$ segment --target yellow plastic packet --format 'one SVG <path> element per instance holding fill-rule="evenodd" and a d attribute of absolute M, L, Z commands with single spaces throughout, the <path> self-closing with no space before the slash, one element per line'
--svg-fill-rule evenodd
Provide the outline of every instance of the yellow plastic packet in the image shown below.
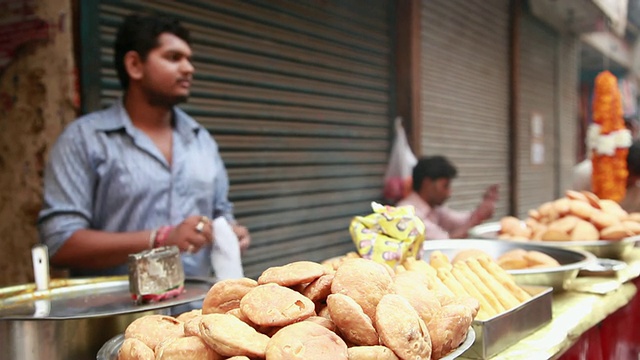
<path fill-rule="evenodd" d="M 370 215 L 354 217 L 349 228 L 352 239 L 360 256 L 381 263 L 385 263 L 393 268 L 409 257 L 417 257 L 424 241 L 425 226 L 423 222 L 417 217 L 413 206 L 391 207 L 372 202 L 371 206 L 374 212 Z"/>

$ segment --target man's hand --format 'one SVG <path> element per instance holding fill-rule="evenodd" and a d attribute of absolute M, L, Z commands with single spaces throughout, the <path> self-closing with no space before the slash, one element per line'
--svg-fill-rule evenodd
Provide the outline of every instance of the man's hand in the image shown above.
<path fill-rule="evenodd" d="M 499 188 L 497 184 L 494 184 L 487 187 L 483 196 L 483 201 L 491 201 L 495 203 L 498 199 L 499 193 Z"/>
<path fill-rule="evenodd" d="M 241 252 L 243 252 L 249 247 L 251 242 L 251 238 L 248 230 L 246 227 L 236 224 L 235 224 L 231 227 L 238 238 Z"/>
<path fill-rule="evenodd" d="M 164 245 L 174 245 L 178 247 L 181 252 L 187 252 L 194 253 L 198 252 L 201 247 L 212 242 L 213 240 L 213 231 L 211 221 L 205 216 L 190 216 L 181 223 L 171 230 Z"/>
<path fill-rule="evenodd" d="M 483 195 L 483 199 L 476 209 L 472 214 L 472 222 L 476 225 L 492 217 L 495 209 L 495 204 L 498 199 L 498 186 L 499 185 L 495 184 L 488 187 Z"/>

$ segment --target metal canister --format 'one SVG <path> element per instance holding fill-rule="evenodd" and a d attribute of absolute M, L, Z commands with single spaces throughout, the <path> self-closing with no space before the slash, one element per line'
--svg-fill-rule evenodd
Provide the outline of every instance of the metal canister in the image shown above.
<path fill-rule="evenodd" d="M 176 246 L 171 246 L 147 250 L 139 253 L 129 255 L 128 260 L 130 287 L 130 291 L 134 300 L 139 303 L 149 302 L 175 296 L 179 294 L 184 284 L 185 276 L 179 250 Z"/>

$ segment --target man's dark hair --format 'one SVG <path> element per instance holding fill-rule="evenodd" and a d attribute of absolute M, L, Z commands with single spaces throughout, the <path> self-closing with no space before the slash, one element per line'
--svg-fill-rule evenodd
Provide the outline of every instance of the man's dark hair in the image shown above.
<path fill-rule="evenodd" d="M 433 156 L 421 158 L 414 167 L 412 176 L 413 180 L 412 186 L 414 191 L 418 192 L 424 179 L 427 178 L 434 180 L 442 178 L 451 179 L 455 178 L 457 175 L 457 170 L 453 164 L 452 164 L 443 156 Z"/>
<path fill-rule="evenodd" d="M 630 175 L 640 175 L 640 140 L 634 140 L 632 144 L 629 149 L 627 159 L 627 167 Z"/>
<path fill-rule="evenodd" d="M 638 120 L 636 115 L 627 115 L 623 116 L 624 123 L 626 128 L 630 130 L 639 126 Z"/>
<path fill-rule="evenodd" d="M 165 32 L 173 34 L 186 42 L 190 45 L 189 31 L 181 25 L 177 19 L 165 16 L 157 16 L 133 14 L 126 17 L 120 27 L 117 34 L 114 46 L 114 62 L 120 83 L 123 89 L 127 90 L 129 83 L 129 77 L 124 64 L 124 57 L 127 52 L 132 51 L 137 52 L 142 60 L 145 61 L 150 51 L 158 46 L 158 37 Z"/>

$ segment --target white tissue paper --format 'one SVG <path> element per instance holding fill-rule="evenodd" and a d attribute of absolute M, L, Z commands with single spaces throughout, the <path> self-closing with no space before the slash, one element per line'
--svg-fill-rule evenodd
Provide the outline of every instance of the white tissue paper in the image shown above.
<path fill-rule="evenodd" d="M 213 222 L 213 228 L 214 240 L 211 255 L 211 262 L 217 280 L 240 278 L 244 276 L 240 253 L 239 242 L 231 226 L 224 217 L 218 217 Z"/>

